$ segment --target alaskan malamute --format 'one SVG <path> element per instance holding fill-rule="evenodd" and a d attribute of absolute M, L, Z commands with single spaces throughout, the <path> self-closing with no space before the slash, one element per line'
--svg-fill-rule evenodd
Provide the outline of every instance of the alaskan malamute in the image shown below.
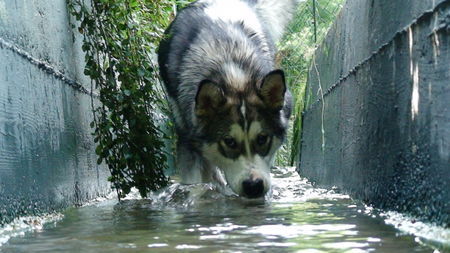
<path fill-rule="evenodd" d="M 166 33 L 166 38 L 161 42 L 158 53 L 161 75 L 166 87 L 172 109 L 178 137 L 177 154 L 177 166 L 180 170 L 183 183 L 217 182 L 230 187 L 236 194 L 250 198 L 258 198 L 264 196 L 271 187 L 270 172 L 275 153 L 284 140 L 291 111 L 291 96 L 286 86 L 283 70 L 277 69 L 275 62 L 275 43 L 281 36 L 295 8 L 295 0 L 199 0 L 189 5 L 178 14 Z"/>

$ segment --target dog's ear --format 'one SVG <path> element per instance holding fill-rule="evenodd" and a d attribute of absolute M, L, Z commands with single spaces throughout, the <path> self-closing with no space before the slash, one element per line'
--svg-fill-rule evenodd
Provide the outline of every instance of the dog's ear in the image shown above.
<path fill-rule="evenodd" d="M 264 77 L 260 90 L 260 95 L 262 99 L 266 106 L 274 110 L 281 110 L 284 104 L 284 100 L 286 89 L 284 73 L 281 69 L 272 71 Z"/>
<path fill-rule="evenodd" d="M 206 116 L 211 115 L 216 112 L 225 103 L 225 99 L 224 94 L 222 90 L 218 85 L 213 82 L 209 80 L 203 80 L 200 84 L 196 97 L 195 112 L 198 117 Z"/>

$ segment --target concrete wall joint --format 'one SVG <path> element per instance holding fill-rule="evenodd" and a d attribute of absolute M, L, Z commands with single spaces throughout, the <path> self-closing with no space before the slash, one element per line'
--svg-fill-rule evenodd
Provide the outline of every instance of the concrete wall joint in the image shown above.
<path fill-rule="evenodd" d="M 67 84 L 73 88 L 77 91 L 94 97 L 98 97 L 98 95 L 88 90 L 82 86 L 79 82 L 68 77 L 62 72 L 51 65 L 49 63 L 34 57 L 32 55 L 13 43 L 7 41 L 0 37 L 0 48 L 9 50 L 18 55 L 45 72 L 62 81 Z"/>

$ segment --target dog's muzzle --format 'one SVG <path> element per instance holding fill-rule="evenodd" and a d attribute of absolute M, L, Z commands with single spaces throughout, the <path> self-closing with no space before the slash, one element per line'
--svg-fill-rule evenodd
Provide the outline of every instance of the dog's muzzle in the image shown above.
<path fill-rule="evenodd" d="M 262 197 L 265 193 L 264 187 L 264 183 L 262 179 L 261 178 L 258 178 L 254 179 L 247 179 L 243 181 L 242 186 L 243 192 L 246 197 L 251 198 L 257 198 Z"/>

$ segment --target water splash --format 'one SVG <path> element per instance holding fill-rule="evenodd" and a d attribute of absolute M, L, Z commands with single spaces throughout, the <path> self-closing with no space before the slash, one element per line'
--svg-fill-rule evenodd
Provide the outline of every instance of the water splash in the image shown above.
<path fill-rule="evenodd" d="M 56 225 L 57 222 L 63 219 L 63 214 L 55 212 L 56 213 L 47 214 L 39 216 L 28 216 L 14 219 L 11 223 L 6 224 L 0 228 L 0 248 L 3 244 L 7 243 L 10 238 L 18 236 L 24 236 L 28 232 L 37 231 L 37 232 L 41 231 L 46 227 L 52 225 Z"/>

